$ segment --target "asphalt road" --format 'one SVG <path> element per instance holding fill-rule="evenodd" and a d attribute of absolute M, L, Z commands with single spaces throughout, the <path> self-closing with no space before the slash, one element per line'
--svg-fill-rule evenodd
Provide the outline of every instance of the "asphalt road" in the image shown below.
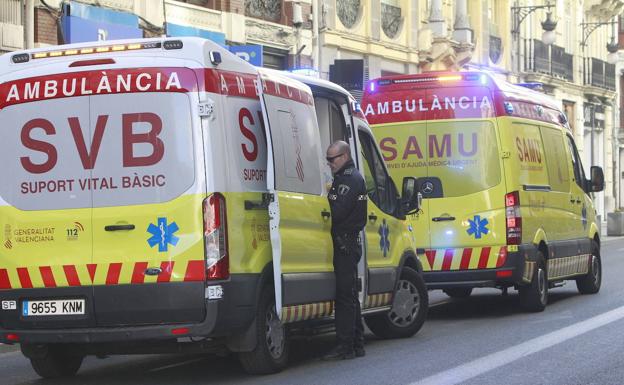
<path fill-rule="evenodd" d="M 18 352 L 7 346 L 0 346 L 0 384 L 178 384 L 182 385 L 199 384 L 399 384 L 403 385 L 446 384 L 533 384 L 565 385 L 582 384 L 624 384 L 624 257 L 624 238 L 605 240 L 602 247 L 603 269 L 603 284 L 600 293 L 593 295 L 579 295 L 573 281 L 551 291 L 549 305 L 543 313 L 525 313 L 520 310 L 517 293 L 511 289 L 508 296 L 502 296 L 499 290 L 477 289 L 469 299 L 451 300 L 439 291 L 430 292 L 431 308 L 429 317 L 422 330 L 411 339 L 384 341 L 367 334 L 367 357 L 338 362 L 323 362 L 318 359 L 333 343 L 333 335 L 297 339 L 291 343 L 291 366 L 284 372 L 269 376 L 251 376 L 244 374 L 235 357 L 221 357 L 194 355 L 116 356 L 103 359 L 88 356 L 76 378 L 42 382 L 32 370 L 28 361 Z"/>

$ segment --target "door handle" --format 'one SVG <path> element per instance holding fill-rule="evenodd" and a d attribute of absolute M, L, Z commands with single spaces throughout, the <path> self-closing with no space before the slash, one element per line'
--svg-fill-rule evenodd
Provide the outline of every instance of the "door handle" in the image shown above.
<path fill-rule="evenodd" d="M 131 224 L 126 224 L 124 225 L 108 225 L 104 227 L 105 231 L 116 231 L 133 230 L 135 229 L 135 225 Z"/>
<path fill-rule="evenodd" d="M 331 215 L 330 212 L 324 209 L 321 212 L 321 216 L 325 219 L 329 219 Z"/>
<path fill-rule="evenodd" d="M 373 213 L 371 213 L 370 215 L 369 213 L 368 219 L 371 221 L 375 221 L 379 218 Z"/>
<path fill-rule="evenodd" d="M 456 218 L 452 216 L 444 216 L 442 217 L 434 217 L 433 216 L 432 221 L 436 222 L 445 221 L 454 221 Z"/>

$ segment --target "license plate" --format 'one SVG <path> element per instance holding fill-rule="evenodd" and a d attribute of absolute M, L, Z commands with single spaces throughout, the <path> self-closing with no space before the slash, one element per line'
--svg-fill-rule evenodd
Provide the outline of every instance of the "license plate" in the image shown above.
<path fill-rule="evenodd" d="M 85 299 L 69 299 L 67 300 L 50 300 L 30 301 L 26 300 L 22 302 L 22 316 L 43 316 L 66 315 L 78 315 L 85 314 Z"/>

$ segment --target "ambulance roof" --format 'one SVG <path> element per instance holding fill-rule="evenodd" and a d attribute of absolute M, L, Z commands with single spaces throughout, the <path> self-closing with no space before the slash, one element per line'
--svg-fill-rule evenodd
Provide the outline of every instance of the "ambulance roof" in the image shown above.
<path fill-rule="evenodd" d="M 228 71 L 251 74 L 256 72 L 253 66 L 230 52 L 224 47 L 210 40 L 194 37 L 178 37 L 174 38 L 164 37 L 163 38 L 131 39 L 78 43 L 11 52 L 0 56 L 0 74 L 5 75 L 15 71 L 21 71 L 39 67 L 44 64 L 57 64 L 102 59 L 111 59 L 133 57 L 137 57 L 137 66 L 154 66 L 158 64 L 153 57 L 174 58 L 193 61 L 197 63 L 196 67 L 213 68 L 227 68 Z M 210 55 L 211 51 L 219 54 L 221 63 L 212 63 Z"/>
<path fill-rule="evenodd" d="M 418 74 L 388 76 L 371 80 L 366 87 L 362 105 L 367 118 L 371 124 L 376 124 L 402 121 L 419 120 L 508 116 L 514 116 L 543 121 L 565 126 L 567 122 L 559 104 L 552 98 L 544 94 L 497 78 L 488 72 L 468 71 L 464 72 L 430 72 Z"/>

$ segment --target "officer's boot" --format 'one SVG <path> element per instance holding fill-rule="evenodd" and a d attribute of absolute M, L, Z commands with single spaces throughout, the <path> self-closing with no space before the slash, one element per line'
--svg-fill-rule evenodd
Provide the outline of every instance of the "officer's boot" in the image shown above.
<path fill-rule="evenodd" d="M 351 359 L 355 358 L 355 353 L 353 347 L 348 345 L 343 344 L 339 344 L 329 352 L 322 357 L 322 360 L 328 361 L 333 360 L 340 360 Z"/>
<path fill-rule="evenodd" d="M 356 357 L 362 357 L 366 355 L 366 353 L 364 347 L 364 341 L 365 340 L 361 339 L 362 340 L 356 339 L 354 343 L 354 352 Z"/>

